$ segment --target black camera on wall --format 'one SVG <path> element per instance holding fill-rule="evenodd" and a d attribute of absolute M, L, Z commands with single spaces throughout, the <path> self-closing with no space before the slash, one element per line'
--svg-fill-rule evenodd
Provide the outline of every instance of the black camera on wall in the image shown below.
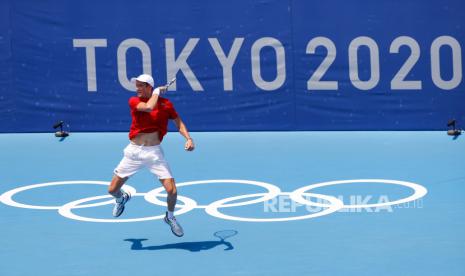
<path fill-rule="evenodd" d="M 67 132 L 63 130 L 63 126 L 64 122 L 62 121 L 60 121 L 56 123 L 53 126 L 54 129 L 60 128 L 60 130 L 55 132 L 55 137 L 61 137 L 63 138 L 69 136 L 69 132 Z"/>
<path fill-rule="evenodd" d="M 449 120 L 447 125 L 450 129 L 447 132 L 448 135 L 453 136 L 457 136 L 461 134 L 462 130 L 456 128 L 456 120 L 454 119 L 450 120 Z"/>

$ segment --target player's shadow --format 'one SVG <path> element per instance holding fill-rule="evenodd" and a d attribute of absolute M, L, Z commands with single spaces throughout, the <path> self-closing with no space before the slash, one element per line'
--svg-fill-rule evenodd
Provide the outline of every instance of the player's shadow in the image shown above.
<path fill-rule="evenodd" d="M 224 251 L 234 250 L 234 246 L 229 242 L 224 240 L 230 237 L 236 235 L 238 232 L 234 230 L 227 230 L 225 231 L 219 231 L 214 233 L 214 236 L 218 237 L 220 240 L 201 241 L 195 242 L 184 242 L 168 244 L 160 245 L 144 245 L 141 243 L 149 239 L 137 239 L 131 238 L 124 240 L 132 243 L 131 250 L 155 250 L 178 249 L 187 250 L 193 252 L 198 252 L 212 249 L 218 246 L 225 246 Z M 221 235 L 222 232 L 227 234 Z"/>

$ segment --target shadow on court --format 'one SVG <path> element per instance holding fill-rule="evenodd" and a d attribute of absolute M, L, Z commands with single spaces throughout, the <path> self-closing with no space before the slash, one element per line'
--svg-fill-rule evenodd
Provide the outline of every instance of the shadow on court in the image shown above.
<path fill-rule="evenodd" d="M 208 241 L 188 242 L 174 243 L 170 244 L 158 245 L 144 245 L 141 243 L 149 239 L 138 239 L 130 238 L 123 241 L 128 241 L 132 243 L 131 250 L 155 250 L 178 249 L 187 250 L 193 252 L 198 252 L 215 248 L 215 247 L 225 245 L 224 251 L 234 250 L 234 246 L 229 242 L 224 240 L 230 237 L 235 236 L 238 232 L 234 230 L 224 230 L 213 233 L 214 235 L 220 239 L 219 241 L 215 240 Z"/>

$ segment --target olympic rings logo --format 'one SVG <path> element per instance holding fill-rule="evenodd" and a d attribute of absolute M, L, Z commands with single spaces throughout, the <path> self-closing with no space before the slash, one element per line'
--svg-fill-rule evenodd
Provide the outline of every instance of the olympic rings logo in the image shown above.
<path fill-rule="evenodd" d="M 229 220 L 251 222 L 277 222 L 308 219 L 319 217 L 333 213 L 345 208 L 364 208 L 390 206 L 401 204 L 417 200 L 427 195 L 427 189 L 419 184 L 404 181 L 380 179 L 365 179 L 341 180 L 318 183 L 305 186 L 290 192 L 282 192 L 278 186 L 264 182 L 248 180 L 219 179 L 215 180 L 202 180 L 177 183 L 177 187 L 225 183 L 251 185 L 258 186 L 266 189 L 267 193 L 258 193 L 235 196 L 217 200 L 207 205 L 199 205 L 194 199 L 179 195 L 177 207 L 181 208 L 174 213 L 180 215 L 196 209 L 204 209 L 206 213 L 214 217 Z M 54 206 L 32 205 L 18 202 L 13 200 L 13 196 L 21 192 L 28 190 L 51 186 L 83 184 L 90 185 L 109 185 L 109 182 L 99 181 L 60 181 L 28 185 L 13 189 L 0 195 L 0 202 L 13 207 L 42 210 L 57 210 L 59 214 L 67 218 L 81 221 L 111 223 L 134 222 L 162 219 L 164 214 L 156 216 L 125 219 L 105 219 L 80 216 L 74 213 L 73 209 L 89 208 L 111 204 L 115 202 L 110 195 L 104 195 L 84 198 L 73 201 L 60 206 Z M 405 186 L 413 190 L 413 194 L 407 197 L 393 201 L 370 204 L 346 205 L 336 197 L 308 192 L 321 187 L 352 184 L 353 183 L 378 183 Z M 318 212 L 297 216 L 273 218 L 259 218 L 243 217 L 228 215 L 219 210 L 222 209 L 248 205 L 265 202 L 279 196 L 287 196 L 294 201 L 303 205 L 325 208 Z M 157 205 L 166 206 L 166 202 L 160 200 L 159 197 L 166 197 L 163 186 L 144 193 L 138 193 L 134 187 L 126 184 L 124 188 L 134 196 L 144 197 L 147 202 Z M 314 202 L 303 196 L 319 199 L 328 203 Z M 245 201 L 235 202 L 244 199 L 250 199 Z M 88 202 L 100 201 L 94 204 Z"/>

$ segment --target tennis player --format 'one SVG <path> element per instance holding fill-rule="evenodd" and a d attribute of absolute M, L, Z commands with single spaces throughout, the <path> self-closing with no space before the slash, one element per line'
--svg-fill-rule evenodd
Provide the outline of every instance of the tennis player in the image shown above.
<path fill-rule="evenodd" d="M 162 86 L 154 89 L 154 79 L 150 75 L 144 74 L 130 80 L 136 85 L 137 97 L 130 97 L 129 102 L 130 111 L 132 118 L 132 122 L 129 134 L 130 143 L 124 150 L 124 157 L 114 171 L 114 175 L 110 185 L 108 191 L 115 199 L 115 205 L 113 211 L 113 217 L 119 217 L 123 212 L 126 204 L 132 196 L 121 188 L 128 178 L 144 167 L 148 168 L 159 180 L 166 190 L 167 194 L 167 203 L 168 207 L 164 220 L 171 228 L 172 233 L 179 237 L 184 235 L 183 229 L 173 214 L 175 208 L 177 197 L 177 191 L 174 179 L 168 164 L 164 157 L 163 151 L 160 145 L 167 131 L 168 124 L 168 120 L 173 120 L 181 135 L 185 137 L 185 150 L 190 151 L 194 150 L 195 146 L 184 123 L 178 115 L 172 103 L 168 99 L 158 96 L 167 90 L 167 86 Z"/>

